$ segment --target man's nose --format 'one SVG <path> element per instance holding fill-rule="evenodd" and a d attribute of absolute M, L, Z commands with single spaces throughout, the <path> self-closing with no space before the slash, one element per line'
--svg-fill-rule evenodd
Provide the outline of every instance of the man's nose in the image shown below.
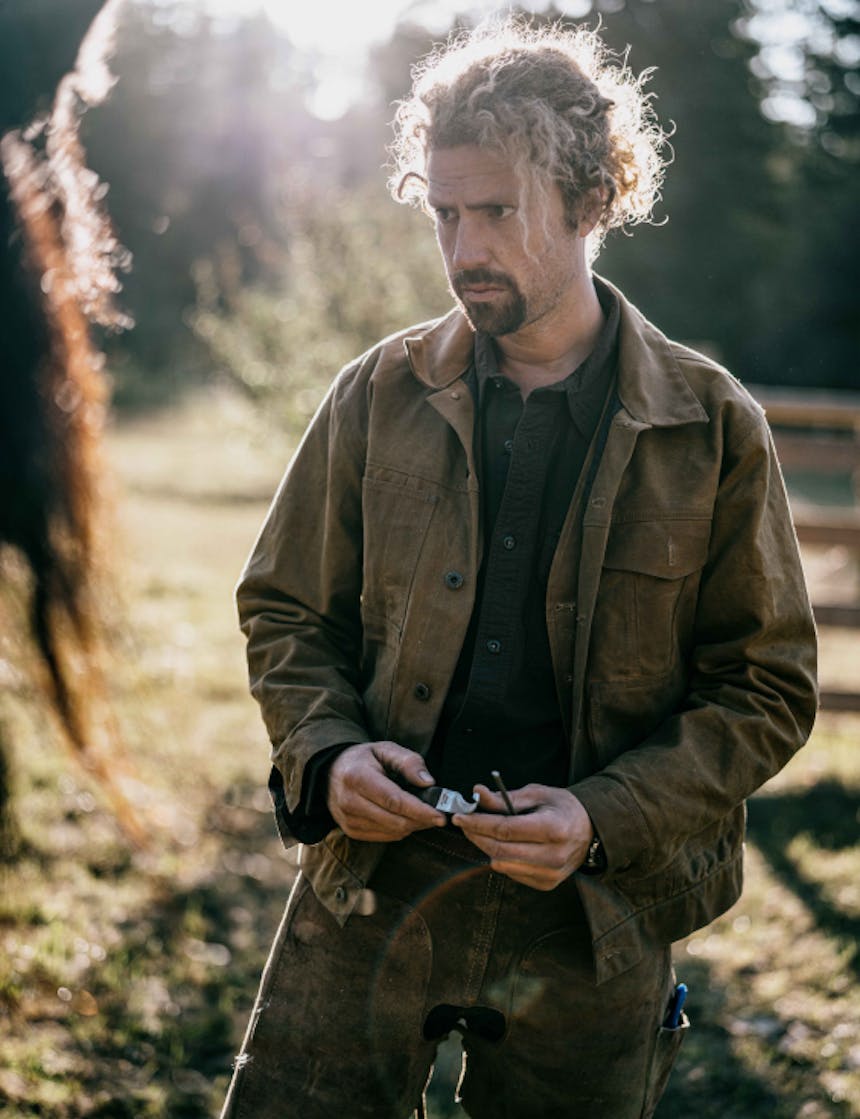
<path fill-rule="evenodd" d="M 490 256 L 489 247 L 477 224 L 466 219 L 461 219 L 458 224 L 452 254 L 452 264 L 455 272 L 488 266 Z"/>

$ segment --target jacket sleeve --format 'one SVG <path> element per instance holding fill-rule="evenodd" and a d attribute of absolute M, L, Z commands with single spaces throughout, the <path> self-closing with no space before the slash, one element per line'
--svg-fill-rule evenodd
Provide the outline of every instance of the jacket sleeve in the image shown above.
<path fill-rule="evenodd" d="M 686 696 L 675 712 L 639 745 L 571 787 L 590 815 L 608 856 L 608 875 L 645 876 L 666 867 L 686 841 L 723 818 L 781 768 L 809 736 L 817 707 L 815 630 L 784 486 L 767 424 L 760 413 L 733 442 L 727 432 L 721 477 L 715 503 L 708 557 L 700 583 Z"/>
<path fill-rule="evenodd" d="M 272 761 L 281 777 L 279 826 L 288 828 L 291 815 L 302 816 L 303 779 L 308 760 L 338 745 L 368 740 L 360 689 L 362 548 L 362 482 L 366 444 L 366 388 L 359 363 L 341 372 L 317 412 L 285 474 L 239 582 L 236 597 L 241 627 L 246 637 L 251 693 L 258 702 L 272 745 Z"/>

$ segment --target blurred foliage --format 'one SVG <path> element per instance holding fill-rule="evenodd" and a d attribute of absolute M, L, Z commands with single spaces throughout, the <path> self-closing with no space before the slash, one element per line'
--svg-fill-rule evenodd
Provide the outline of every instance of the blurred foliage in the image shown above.
<path fill-rule="evenodd" d="M 276 401 L 275 422 L 293 435 L 300 435 L 334 373 L 345 363 L 387 335 L 423 317 L 444 313 L 450 303 L 429 220 L 408 208 L 393 206 L 379 186 L 360 185 L 350 190 L 295 182 L 285 207 L 285 229 L 288 247 L 284 252 L 282 274 L 277 284 L 240 289 L 228 315 L 219 310 L 218 272 L 214 266 L 198 267 L 199 308 L 192 320 L 195 330 L 208 344 L 220 367 L 251 397 L 266 405 Z"/>
<path fill-rule="evenodd" d="M 264 270 L 266 241 L 276 231 L 269 191 L 279 175 L 283 144 L 302 142 L 300 123 L 291 112 L 293 75 L 289 44 L 275 36 L 262 18 L 238 24 L 231 34 L 221 33 L 212 21 L 185 8 L 152 7 L 128 3 L 111 68 L 119 78 L 109 103 L 85 118 L 83 132 L 90 163 L 110 185 L 109 205 L 119 236 L 135 257 L 133 271 L 125 282 L 124 302 L 136 319 L 136 330 L 118 339 L 106 339 L 120 404 L 158 399 L 208 368 L 208 358 L 185 323 L 185 312 L 194 302 L 193 264 L 201 258 L 223 261 L 225 287 L 256 280 Z M 276 80 L 279 85 L 278 103 L 269 93 Z"/>
<path fill-rule="evenodd" d="M 105 339 L 121 407 L 162 400 L 219 366 L 259 396 L 300 393 L 318 377 L 317 393 L 343 361 L 386 332 L 439 312 L 441 266 L 427 249 L 428 239 L 384 196 L 382 167 L 393 101 L 407 92 L 410 65 L 440 36 L 413 22 L 402 24 L 368 59 L 368 94 L 339 121 L 320 121 L 309 110 L 317 78 L 312 63 L 262 16 L 221 22 L 201 14 L 188 0 L 129 0 L 113 66 L 119 80 L 110 101 L 83 120 L 90 163 L 110 185 L 109 205 L 121 238 L 135 256 L 123 299 L 138 325 L 124 336 Z M 598 265 L 669 334 L 713 352 L 746 381 L 839 387 L 857 385 L 859 232 L 854 216 L 859 149 L 858 0 L 593 0 L 575 5 L 618 51 L 629 47 L 632 68 L 656 67 L 650 85 L 661 120 L 673 133 L 674 160 L 657 215 L 666 223 L 610 239 Z M 44 19 L 47 0 L 16 8 L 19 20 Z M 12 36 L 0 38 L 0 73 L 15 48 Z M 65 8 L 86 7 L 85 0 L 66 0 Z M 565 5 L 538 18 L 556 18 Z"/>

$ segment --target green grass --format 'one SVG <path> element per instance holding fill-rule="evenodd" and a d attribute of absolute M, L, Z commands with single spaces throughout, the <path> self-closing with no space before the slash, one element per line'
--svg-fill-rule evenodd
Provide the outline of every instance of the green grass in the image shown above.
<path fill-rule="evenodd" d="M 5 870 L 0 897 L 0 1116 L 202 1119 L 217 1114 L 266 953 L 296 869 L 276 838 L 265 790 L 267 747 L 256 707 L 246 694 L 244 657 L 231 602 L 232 588 L 289 451 L 274 419 L 262 442 L 257 422 L 233 398 L 212 393 L 166 416 L 139 421 L 113 431 L 108 445 L 117 476 L 115 565 L 120 587 L 111 687 L 126 750 L 137 778 L 129 787 L 152 836 L 148 851 L 129 851 L 105 805 L 100 790 L 64 754 L 51 718 L 20 668 L 25 651 L 0 644 L 4 694 L 0 732 L 12 748 L 21 852 Z M 748 879 L 744 897 L 731 913 L 676 948 L 677 972 L 690 985 L 691 1030 L 659 1116 L 695 1115 L 699 1119 L 811 1119 L 860 1115 L 860 997 L 858 993 L 860 898 L 858 718 L 822 717 L 809 746 L 751 803 Z M 458 1056 L 451 1045 L 430 1100 L 433 1119 L 462 1114 L 448 1102 Z M 858 640 L 839 633 L 822 660 L 847 682 L 858 657 Z"/>

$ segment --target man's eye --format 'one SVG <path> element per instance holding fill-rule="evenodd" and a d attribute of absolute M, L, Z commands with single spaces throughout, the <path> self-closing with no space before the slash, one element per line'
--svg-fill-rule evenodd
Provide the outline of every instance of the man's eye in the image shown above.
<path fill-rule="evenodd" d="M 446 224 L 454 219 L 454 212 L 452 209 L 444 207 L 437 207 L 434 211 L 436 220 L 442 224 Z"/>
<path fill-rule="evenodd" d="M 514 206 L 498 204 L 487 207 L 488 215 L 495 220 L 501 220 L 508 217 L 516 211 Z"/>

